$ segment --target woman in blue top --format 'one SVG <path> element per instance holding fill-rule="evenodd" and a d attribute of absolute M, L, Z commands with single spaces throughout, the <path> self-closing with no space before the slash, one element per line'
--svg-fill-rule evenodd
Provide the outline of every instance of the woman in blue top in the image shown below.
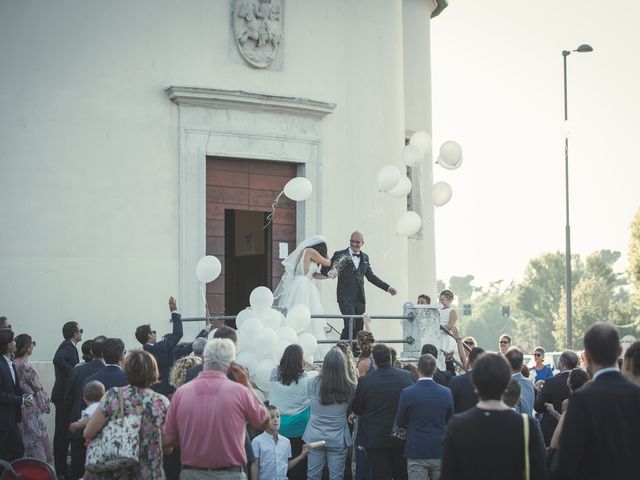
<path fill-rule="evenodd" d="M 543 363 L 545 354 L 545 350 L 539 346 L 534 348 L 533 353 L 535 364 L 532 369 L 535 373 L 535 383 L 541 380 L 544 381 L 553 376 L 553 371 L 550 365 L 546 365 Z"/>

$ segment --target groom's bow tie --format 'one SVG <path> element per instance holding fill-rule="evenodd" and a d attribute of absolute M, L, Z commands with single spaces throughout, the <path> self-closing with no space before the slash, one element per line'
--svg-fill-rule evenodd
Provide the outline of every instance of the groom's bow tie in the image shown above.
<path fill-rule="evenodd" d="M 359 253 L 352 253 L 353 258 L 354 257 L 356 257 L 360 258 L 361 256 L 361 254 Z"/>

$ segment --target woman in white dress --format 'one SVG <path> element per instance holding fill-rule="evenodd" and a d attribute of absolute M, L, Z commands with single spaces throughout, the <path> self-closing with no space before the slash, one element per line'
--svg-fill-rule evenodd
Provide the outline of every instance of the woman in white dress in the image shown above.
<path fill-rule="evenodd" d="M 457 312 L 451 306 L 454 296 L 450 290 L 445 290 L 440 293 L 439 300 L 443 307 L 440 311 L 440 325 L 445 327 L 450 331 L 456 325 L 457 319 Z M 443 349 L 447 352 L 455 351 L 456 343 L 452 337 L 441 331 L 443 342 Z"/>
<path fill-rule="evenodd" d="M 320 235 L 315 235 L 300 243 L 297 248 L 281 263 L 285 269 L 284 274 L 274 293 L 274 305 L 286 312 L 294 306 L 300 304 L 306 305 L 312 314 L 323 314 L 324 310 L 320 300 L 319 292 L 313 282 L 314 279 L 322 279 L 327 278 L 319 272 L 322 266 L 329 267 L 332 262 L 326 257 L 327 253 L 326 239 Z M 312 319 L 311 325 L 306 332 L 311 333 L 318 339 L 324 339 L 323 321 Z"/>

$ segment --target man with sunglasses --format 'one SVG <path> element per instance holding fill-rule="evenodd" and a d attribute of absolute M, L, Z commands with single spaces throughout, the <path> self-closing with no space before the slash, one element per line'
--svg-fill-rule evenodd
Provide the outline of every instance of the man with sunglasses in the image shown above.
<path fill-rule="evenodd" d="M 64 403 L 70 375 L 74 366 L 79 363 L 79 357 L 76 345 L 82 340 L 83 329 L 74 320 L 63 324 L 62 332 L 64 339 L 56 351 L 53 359 L 55 378 L 51 399 L 55 406 L 55 427 L 53 443 L 53 453 L 56 473 L 58 477 L 68 477 L 67 466 L 67 457 L 69 446 L 69 438 L 67 434 L 69 419 L 69 412 L 64 407 Z"/>
<path fill-rule="evenodd" d="M 507 352 L 511 346 L 511 337 L 508 335 L 504 334 L 500 336 L 499 341 L 499 350 L 500 354 L 504 356 Z"/>

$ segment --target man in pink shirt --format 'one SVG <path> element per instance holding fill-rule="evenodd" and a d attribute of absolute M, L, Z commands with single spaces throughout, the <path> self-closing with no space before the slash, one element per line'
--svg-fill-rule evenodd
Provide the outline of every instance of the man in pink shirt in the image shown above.
<path fill-rule="evenodd" d="M 164 449 L 180 445 L 182 466 L 181 480 L 215 479 L 234 480 L 246 480 L 242 467 L 247 463 L 244 447 L 245 425 L 247 421 L 257 428 L 264 430 L 270 423 L 268 411 L 252 391 L 246 370 L 235 362 L 235 346 L 229 339 L 215 339 L 208 342 L 204 351 L 204 362 L 203 371 L 192 381 L 179 388 L 173 395 L 164 426 L 163 445 Z M 227 379 L 227 372 L 233 373 L 236 382 Z"/>

